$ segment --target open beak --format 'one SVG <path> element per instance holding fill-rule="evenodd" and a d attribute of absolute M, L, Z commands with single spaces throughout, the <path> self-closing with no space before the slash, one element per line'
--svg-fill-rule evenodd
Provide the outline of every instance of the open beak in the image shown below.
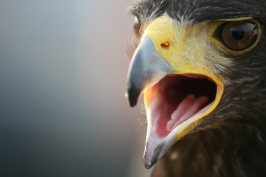
<path fill-rule="evenodd" d="M 210 54 L 205 53 L 206 44 L 202 43 L 202 35 L 197 44 L 197 37 L 193 38 L 194 43 L 189 42 L 192 36 L 186 35 L 188 30 L 178 26 L 167 16 L 162 16 L 150 23 L 144 33 L 140 44 L 135 52 L 130 65 L 127 82 L 127 96 L 131 106 L 135 106 L 140 95 L 144 93 L 145 110 L 146 108 L 148 126 L 146 138 L 146 143 L 144 155 L 144 164 L 147 169 L 157 162 L 173 144 L 200 124 L 200 120 L 214 110 L 220 101 L 224 88 L 223 84 L 219 79 L 212 71 L 208 69 L 208 65 L 205 61 Z M 188 49 L 194 48 L 194 52 Z M 206 34 L 206 42 L 208 36 Z M 191 32 L 191 35 L 195 33 Z"/>

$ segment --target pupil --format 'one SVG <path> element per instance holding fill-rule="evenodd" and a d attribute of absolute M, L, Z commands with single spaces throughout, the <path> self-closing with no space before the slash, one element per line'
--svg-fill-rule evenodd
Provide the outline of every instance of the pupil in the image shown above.
<path fill-rule="evenodd" d="M 232 37 L 236 40 L 240 40 L 244 38 L 245 34 L 244 30 L 242 29 L 244 28 L 238 27 L 237 27 L 233 29 L 232 33 Z"/>

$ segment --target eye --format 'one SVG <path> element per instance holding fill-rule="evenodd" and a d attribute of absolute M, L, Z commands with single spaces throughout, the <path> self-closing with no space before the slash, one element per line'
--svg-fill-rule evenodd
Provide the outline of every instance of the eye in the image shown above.
<path fill-rule="evenodd" d="M 220 41 L 228 48 L 235 51 L 241 51 L 246 49 L 252 46 L 256 41 L 258 37 L 258 28 L 256 23 L 248 21 L 238 21 L 236 22 L 228 22 L 220 26 L 215 33 L 215 35 L 218 39 Z"/>
<path fill-rule="evenodd" d="M 140 37 L 140 33 L 141 23 L 138 17 L 135 17 L 135 19 L 133 27 L 135 33 L 137 37 Z"/>

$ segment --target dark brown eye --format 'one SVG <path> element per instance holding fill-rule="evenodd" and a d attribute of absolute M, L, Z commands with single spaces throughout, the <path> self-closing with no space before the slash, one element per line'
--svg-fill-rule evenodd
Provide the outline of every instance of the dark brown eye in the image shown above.
<path fill-rule="evenodd" d="M 236 22 L 228 22 L 222 25 L 217 29 L 216 33 L 216 37 L 228 48 L 235 51 L 241 51 L 247 49 L 255 43 L 258 36 L 258 28 L 256 23 L 248 21 L 238 21 Z"/>

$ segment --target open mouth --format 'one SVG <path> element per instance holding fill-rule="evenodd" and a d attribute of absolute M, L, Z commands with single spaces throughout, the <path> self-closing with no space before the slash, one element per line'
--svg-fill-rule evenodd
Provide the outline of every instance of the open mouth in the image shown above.
<path fill-rule="evenodd" d="M 197 117 L 203 117 L 200 115 L 207 111 L 214 101 L 216 97 L 217 93 L 217 84 L 213 80 L 206 76 L 195 74 L 185 74 L 183 75 L 168 75 L 146 91 L 147 97 L 145 98 L 146 102 L 146 107 L 149 111 L 148 113 L 151 120 L 147 120 L 151 123 L 153 135 L 160 139 L 163 139 L 181 124 L 191 119 L 197 119 Z"/>
<path fill-rule="evenodd" d="M 212 75 L 209 77 L 205 75 L 197 74 L 188 73 L 184 74 L 173 74 L 167 75 L 153 86 L 144 90 L 144 98 L 147 116 L 148 125 L 144 157 L 145 161 L 144 162 L 146 168 L 150 168 L 173 144 L 192 130 L 200 124 L 199 120 L 200 120 L 214 110 L 220 101 L 223 93 L 224 86 L 216 77 Z"/>

